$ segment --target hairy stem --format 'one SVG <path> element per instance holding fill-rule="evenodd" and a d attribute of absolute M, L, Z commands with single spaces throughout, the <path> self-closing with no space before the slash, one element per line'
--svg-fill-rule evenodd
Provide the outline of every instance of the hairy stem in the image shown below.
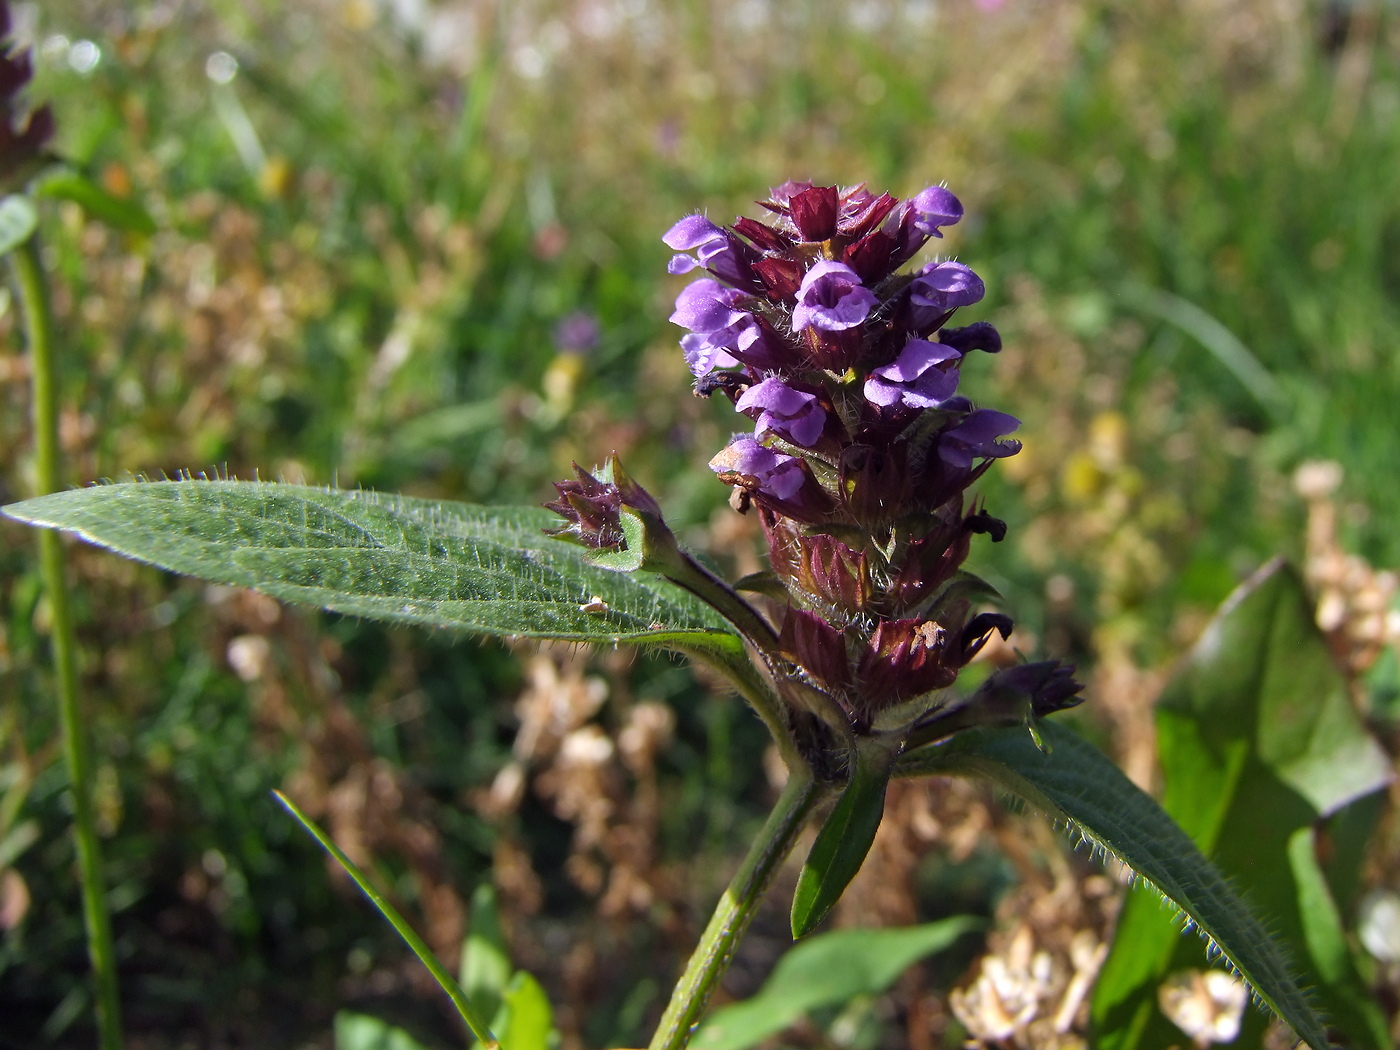
<path fill-rule="evenodd" d="M 683 1050 L 729 963 L 771 880 L 790 851 L 809 814 L 826 790 L 804 765 L 792 768 L 791 775 L 776 805 L 721 898 L 673 993 L 650 1045 L 650 1050 Z"/>
<path fill-rule="evenodd" d="M 58 531 L 42 529 L 38 537 L 42 579 L 51 615 L 51 641 L 65 757 L 74 805 L 74 825 L 84 917 L 97 992 L 97 1020 L 101 1050 L 120 1050 L 122 1044 L 116 962 L 91 793 L 91 760 L 79 706 L 75 636 L 68 601 L 63 549 Z M 22 306 L 31 358 L 34 436 L 39 494 L 61 489 L 57 382 L 53 354 L 52 323 L 46 281 L 42 270 L 37 237 L 31 237 L 10 254 Z"/>

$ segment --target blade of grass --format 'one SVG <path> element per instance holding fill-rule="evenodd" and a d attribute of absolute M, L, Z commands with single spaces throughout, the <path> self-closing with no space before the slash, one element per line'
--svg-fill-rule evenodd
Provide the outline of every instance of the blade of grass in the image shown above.
<path fill-rule="evenodd" d="M 483 1044 L 483 1050 L 498 1050 L 499 1045 L 487 1024 L 476 1014 L 459 984 L 440 963 L 433 952 L 397 911 L 375 888 L 365 875 L 335 843 L 282 792 L 274 791 L 274 795 L 282 805 L 346 872 L 428 970 L 449 998 L 472 1033 Z"/>

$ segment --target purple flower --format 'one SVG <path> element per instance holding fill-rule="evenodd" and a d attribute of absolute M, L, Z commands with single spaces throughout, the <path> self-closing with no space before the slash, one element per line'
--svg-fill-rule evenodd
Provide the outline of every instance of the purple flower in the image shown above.
<path fill-rule="evenodd" d="M 938 450 L 940 458 L 951 466 L 970 469 L 974 457 L 1001 458 L 1016 454 L 1021 448 L 1020 442 L 1013 440 L 1002 442 L 995 440 L 1019 428 L 1020 420 L 1008 414 L 988 409 L 976 409 L 957 424 L 940 435 Z"/>
<path fill-rule="evenodd" d="M 957 197 L 943 186 L 931 186 L 920 192 L 910 202 L 914 228 L 926 235 L 942 238 L 940 227 L 956 224 L 963 216 L 963 207 Z"/>
<path fill-rule="evenodd" d="M 951 260 L 929 264 L 918 271 L 910 285 L 911 302 L 917 307 L 930 308 L 939 314 L 960 307 L 974 304 L 982 299 L 985 293 L 984 283 L 972 270 L 963 264 Z"/>
<path fill-rule="evenodd" d="M 669 320 L 691 330 L 693 334 L 682 337 L 681 346 L 694 375 L 701 377 L 716 369 L 733 367 L 746 360 L 760 367 L 770 362 L 771 357 L 763 330 L 752 314 L 735 308 L 742 294 L 707 277 L 689 284 L 677 298 L 675 311 Z"/>
<path fill-rule="evenodd" d="M 761 410 L 754 435 L 759 438 L 772 431 L 798 446 L 809 447 L 820 437 L 825 425 L 826 413 L 813 394 L 793 389 L 777 377 L 772 377 L 748 389 L 735 404 L 736 410 L 742 412 Z"/>
<path fill-rule="evenodd" d="M 747 263 L 739 257 L 741 244 L 724 228 L 697 214 L 681 219 L 662 238 L 667 245 L 678 252 L 668 263 L 668 272 L 672 274 L 684 274 L 698 267 L 705 267 L 724 279 L 737 284 L 745 284 L 750 280 Z M 696 251 L 698 258 L 685 253 Z"/>
<path fill-rule="evenodd" d="M 736 438 L 710 461 L 711 469 L 722 475 L 726 473 L 751 477 L 756 482 L 757 492 L 779 500 L 791 500 L 800 492 L 806 480 L 801 460 L 769 449 L 745 434 Z"/>
<path fill-rule="evenodd" d="M 817 263 L 808 271 L 799 288 L 797 296 L 798 304 L 793 311 L 792 321 L 795 331 L 813 327 L 828 331 L 845 330 L 861 324 L 878 301 L 872 292 L 864 287 L 855 271 L 841 263 L 824 260 Z"/>
<path fill-rule="evenodd" d="M 911 339 L 894 362 L 873 370 L 864 387 L 865 398 L 875 404 L 886 407 L 901 403 L 906 407 L 922 409 L 934 407 L 952 396 L 957 388 L 959 374 L 956 369 L 945 369 L 937 366 L 959 360 L 962 355 L 950 346 L 919 339 Z"/>
<path fill-rule="evenodd" d="M 554 335 L 555 343 L 562 352 L 585 353 L 591 350 L 597 345 L 600 334 L 600 327 L 596 317 L 585 311 L 575 311 L 562 318 L 555 328 Z"/>
<path fill-rule="evenodd" d="M 734 308 L 741 294 L 734 289 L 724 287 L 713 279 L 703 278 L 693 282 L 682 290 L 675 301 L 675 310 L 668 320 L 694 332 L 707 333 L 720 330 L 750 315 Z"/>

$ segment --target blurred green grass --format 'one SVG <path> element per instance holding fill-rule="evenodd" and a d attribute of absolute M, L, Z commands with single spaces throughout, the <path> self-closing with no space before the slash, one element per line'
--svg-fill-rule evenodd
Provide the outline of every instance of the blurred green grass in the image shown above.
<path fill-rule="evenodd" d="M 1013 523 L 1012 541 L 977 555 L 1041 650 L 1092 666 L 1111 652 L 1150 668 L 1178 654 L 1205 612 L 1269 554 L 1300 552 L 1302 512 L 1285 479 L 1304 458 L 1345 463 L 1346 542 L 1379 564 L 1399 564 L 1396 411 L 1400 390 L 1400 19 L 1380 4 L 1144 3 L 645 2 L 414 4 L 51 0 L 20 7 L 40 57 L 34 96 L 54 98 L 63 154 L 114 192 L 140 199 L 159 224 L 153 238 L 122 238 L 66 204 L 44 215 L 65 351 L 65 432 L 71 480 L 205 468 L 491 502 L 537 502 L 574 458 L 588 466 L 616 448 L 695 544 L 716 546 L 726 493 L 704 465 L 736 423 L 724 406 L 694 400 L 667 315 L 681 281 L 665 276 L 660 232 L 697 207 L 726 220 L 786 177 L 869 183 L 901 195 L 945 179 L 969 210 L 942 245 L 985 275 L 990 298 L 970 313 L 1001 325 L 1009 349 L 968 369 L 969 393 L 1023 417 L 1026 451 L 985 487 L 992 510 Z M 459 894 L 491 870 L 494 836 L 469 803 L 506 759 L 520 671 L 501 648 L 289 613 L 277 627 L 229 600 L 83 550 L 75 563 L 132 1026 L 161 1047 L 179 1037 L 291 1046 L 328 1025 L 345 991 L 347 952 L 392 956 L 390 942 L 328 887 L 313 851 L 298 844 L 266 793 L 306 768 L 333 699 L 362 727 L 362 746 L 420 788 Z M 42 611 L 28 535 L 0 524 L 0 695 L 22 729 L 6 760 L 34 777 L 28 807 L 44 834 L 16 865 L 34 895 L 30 913 L 0 947 L 0 993 L 21 1020 L 0 1046 L 82 1037 L 80 940 L 46 680 Z M 717 703 L 668 662 L 643 659 L 616 679 L 677 709 L 680 742 L 668 760 L 662 839 L 671 858 L 688 854 L 700 819 L 712 869 L 762 799 L 761 734 L 733 702 Z M 12 309 L 0 318 L 0 497 L 27 495 L 25 374 Z M 628 989 L 685 948 L 637 925 L 595 936 L 640 946 L 611 998 L 578 1028 L 592 1045 L 641 1037 Z M 589 904 L 562 874 L 569 828 L 540 808 L 523 821 L 553 923 L 579 929 Z M 1203 313 L 1233 335 L 1282 393 L 1263 403 L 1191 320 Z M 241 682 L 224 659 L 229 640 L 247 634 L 271 639 L 275 687 Z M 583 356 L 559 352 L 555 326 L 577 310 L 597 317 L 599 344 Z M 238 60 L 226 84 L 210 78 L 214 52 Z M 401 718 L 391 702 L 417 690 L 427 699 Z M 217 907 L 197 885 L 199 870 L 225 891 Z M 407 900 L 419 891 L 404 867 L 390 873 Z M 443 1020 L 424 1008 L 408 1021 L 443 1032 Z M 95 42 L 101 58 L 85 69 L 80 40 Z"/>

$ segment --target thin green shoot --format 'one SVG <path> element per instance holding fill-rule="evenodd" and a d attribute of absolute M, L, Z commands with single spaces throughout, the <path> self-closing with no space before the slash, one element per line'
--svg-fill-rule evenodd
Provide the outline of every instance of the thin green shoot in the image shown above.
<path fill-rule="evenodd" d="M 424 965 L 450 999 L 465 1023 L 485 1050 L 498 1050 L 499 1044 L 489 1027 L 473 1010 L 462 988 L 442 965 L 428 946 L 399 913 L 376 889 L 366 876 L 335 843 L 282 792 L 274 791 L 274 795 L 282 805 L 345 871 Z"/>

